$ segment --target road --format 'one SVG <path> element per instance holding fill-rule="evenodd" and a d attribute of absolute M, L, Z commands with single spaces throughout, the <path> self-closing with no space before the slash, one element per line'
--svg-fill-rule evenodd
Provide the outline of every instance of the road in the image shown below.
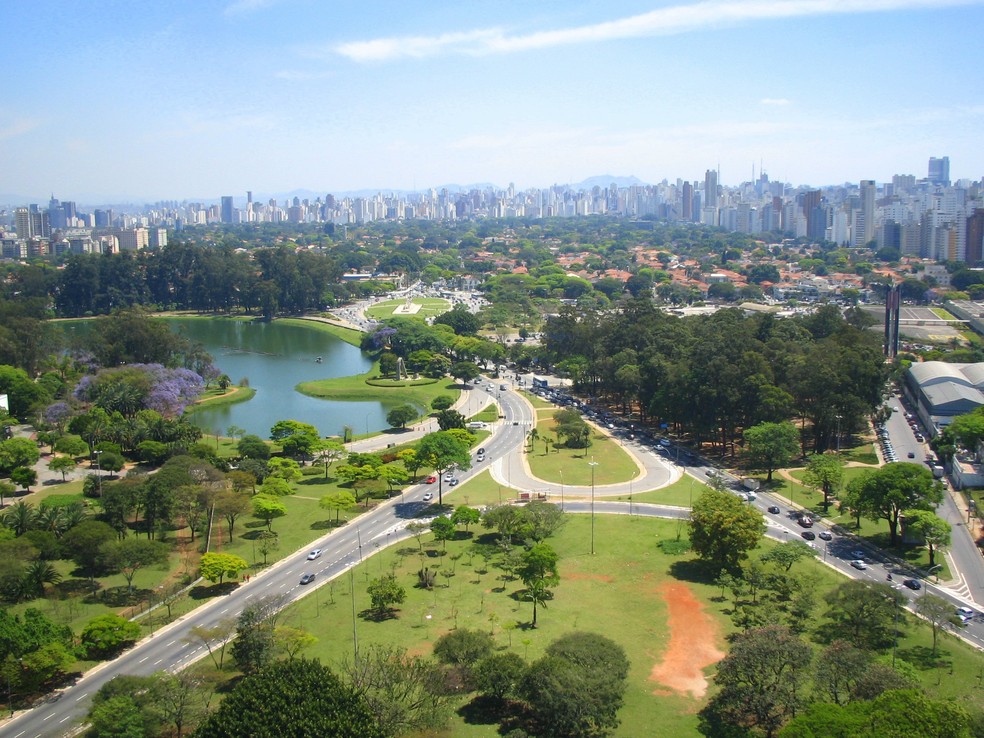
<path fill-rule="evenodd" d="M 207 648 L 191 634 L 195 627 L 208 628 L 236 618 L 246 606 L 268 596 L 280 597 L 287 605 L 346 572 L 374 551 L 408 537 L 405 525 L 426 515 L 428 504 L 422 498 L 434 485 L 415 485 L 401 495 L 313 542 L 308 549 L 291 554 L 223 597 L 215 599 L 157 632 L 114 660 L 97 668 L 38 707 L 21 713 L 0 728 L 0 738 L 46 738 L 68 734 L 77 730 L 88 709 L 90 698 L 103 685 L 118 674 L 148 675 L 159 670 L 176 671 L 207 655 Z M 533 419 L 532 407 L 518 394 L 483 380 L 484 391 L 494 395 L 502 413 L 495 432 L 485 444 L 487 462 L 474 462 L 471 469 L 457 472 L 456 476 L 463 481 L 491 466 L 496 476 L 514 487 L 529 480 L 537 490 L 546 484 L 528 477 L 522 448 Z M 884 582 L 890 570 L 896 573 L 892 583 L 911 599 L 918 595 L 900 586 L 905 574 L 879 563 L 876 551 L 864 550 L 868 568 L 861 572 L 849 566 L 859 545 L 836 534 L 830 543 L 813 542 L 819 556 L 829 565 L 852 577 Z M 589 514 L 630 514 L 686 519 L 690 511 L 679 507 L 610 501 L 599 495 L 594 501 L 559 496 L 566 512 Z M 639 462 L 653 474 L 643 488 L 658 486 L 656 482 L 684 471 L 703 482 L 714 469 L 697 461 L 684 469 L 660 460 L 661 453 L 673 458 L 675 448 L 661 451 L 630 442 L 629 449 L 652 460 Z M 779 540 L 795 540 L 802 532 L 788 508 L 777 514 L 766 513 L 768 505 L 780 504 L 763 494 L 750 503 L 765 513 L 770 537 Z M 959 631 L 962 638 L 984 649 L 984 620 L 979 616 Z M 946 597 L 955 607 L 966 603 L 949 591 L 924 582 L 924 590 Z M 385 445 L 393 439 L 384 436 L 360 444 L 361 450 Z M 314 583 L 304 586 L 298 583 L 303 573 L 315 573 Z M 307 560 L 307 551 L 319 547 L 324 552 L 317 560 Z M 586 488 L 567 488 L 584 496 Z"/>

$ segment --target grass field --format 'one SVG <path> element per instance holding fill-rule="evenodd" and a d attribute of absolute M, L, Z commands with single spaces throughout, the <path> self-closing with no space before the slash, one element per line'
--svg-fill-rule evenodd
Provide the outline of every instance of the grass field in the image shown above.
<path fill-rule="evenodd" d="M 422 319 L 439 315 L 451 309 L 450 301 L 440 298 L 414 298 L 411 303 L 422 306 L 416 313 L 403 316 L 397 314 L 396 317 L 416 317 Z M 400 299 L 381 301 L 365 310 L 367 317 L 378 320 L 394 317 L 396 309 L 406 304 L 406 300 Z"/>
<path fill-rule="evenodd" d="M 364 335 L 362 331 L 328 323 L 310 318 L 281 318 L 276 322 L 291 325 L 301 325 L 307 328 L 311 328 L 334 336 L 354 346 L 360 347 L 362 339 Z"/>
<path fill-rule="evenodd" d="M 556 438 L 555 425 L 553 418 L 557 408 L 551 406 L 537 410 L 536 428 L 540 438 L 532 443 L 533 449 L 527 455 L 527 460 L 534 476 L 551 482 L 582 486 L 592 484 L 590 461 L 594 460 L 594 482 L 596 486 L 626 482 L 639 476 L 640 471 L 633 458 L 622 449 L 616 440 L 592 428 L 591 445 L 586 449 L 574 449 L 551 445 L 548 453 L 543 437 Z"/>
<path fill-rule="evenodd" d="M 458 627 L 490 631 L 500 650 L 513 650 L 529 662 L 539 657 L 550 642 L 571 630 L 599 632 L 621 644 L 632 662 L 620 726 L 612 735 L 665 737 L 696 736 L 696 714 L 705 700 L 691 693 L 676 691 L 653 679 L 679 629 L 701 626 L 719 651 L 727 651 L 726 635 L 735 629 L 729 617 L 730 598 L 720 599 L 718 588 L 710 585 L 688 561 L 689 555 L 674 557 L 661 552 L 657 541 L 678 536 L 678 526 L 672 521 L 614 516 L 597 518 L 597 555 L 588 554 L 589 518 L 572 515 L 568 524 L 550 542 L 561 555 L 560 582 L 548 607 L 540 610 L 538 628 L 530 629 L 531 605 L 520 598 L 522 583 L 508 578 L 469 549 L 474 541 L 488 541 L 486 530 L 474 530 L 447 544 L 447 552 L 425 538 L 421 549 L 413 539 L 381 551 L 348 574 L 323 586 L 287 611 L 281 621 L 308 630 L 320 640 L 304 654 L 339 669 L 352 653 L 352 603 L 359 614 L 370 606 L 366 588 L 372 579 L 392 571 L 407 589 L 407 599 L 393 619 L 379 621 L 358 617 L 354 620 L 361 649 L 374 643 L 400 646 L 412 654 L 428 655 L 438 637 Z M 929 656 L 930 627 L 911 617 L 898 644 L 897 657 L 912 663 L 929 695 L 984 705 L 980 685 L 984 656 L 951 637 L 944 638 L 938 659 Z M 845 579 L 817 561 L 797 563 L 794 570 L 814 586 L 819 603 L 817 623 L 823 610 L 822 595 Z M 667 586 L 686 589 L 698 600 L 698 610 L 692 622 L 668 626 Z M 490 738 L 497 735 L 497 725 L 468 722 L 456 712 L 447 730 L 429 734 L 443 738 Z M 430 592 L 413 586 L 416 571 L 423 565 L 439 569 L 438 586 Z M 714 673 L 712 664 L 702 670 L 708 679 Z"/>

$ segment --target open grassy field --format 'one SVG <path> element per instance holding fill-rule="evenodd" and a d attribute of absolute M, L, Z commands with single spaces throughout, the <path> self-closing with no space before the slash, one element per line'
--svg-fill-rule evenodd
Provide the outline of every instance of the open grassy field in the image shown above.
<path fill-rule="evenodd" d="M 582 486 L 591 484 L 591 467 L 588 463 L 593 460 L 597 465 L 594 469 L 594 481 L 596 486 L 625 482 L 640 476 L 640 471 L 633 458 L 623 450 L 617 440 L 592 428 L 591 445 L 586 449 L 574 449 L 551 445 L 548 452 L 543 437 L 556 438 L 555 425 L 553 417 L 558 408 L 552 406 L 537 410 L 536 428 L 540 438 L 532 443 L 532 450 L 527 455 L 527 460 L 534 476 L 551 482 Z"/>
<path fill-rule="evenodd" d="M 384 300 L 364 310 L 367 317 L 378 320 L 394 317 L 416 317 L 422 319 L 439 315 L 451 309 L 451 305 L 449 301 L 442 298 L 413 298 L 412 303 L 421 307 L 416 313 L 403 316 L 395 313 L 396 309 L 406 304 L 406 299 Z"/>
<path fill-rule="evenodd" d="M 402 646 L 412 654 L 428 655 L 438 637 L 458 627 L 490 631 L 500 650 L 512 650 L 528 661 L 536 660 L 552 640 L 573 630 L 600 632 L 623 646 L 631 663 L 626 699 L 615 736 L 696 737 L 697 712 L 704 703 L 714 664 L 727 650 L 726 636 L 735 629 L 729 617 L 731 604 L 689 561 L 690 555 L 665 555 L 656 543 L 679 535 L 675 522 L 620 516 L 598 517 L 596 556 L 588 554 L 589 519 L 585 516 L 573 516 L 551 543 L 561 555 L 560 582 L 548 607 L 539 611 L 539 628 L 531 629 L 531 605 L 521 599 L 522 582 L 505 577 L 470 548 L 473 543 L 492 540 L 482 528 L 463 533 L 442 552 L 441 545 L 424 538 L 420 547 L 413 538 L 380 552 L 334 582 L 322 584 L 315 593 L 289 609 L 282 621 L 308 630 L 320 640 L 304 654 L 340 669 L 352 651 L 352 603 L 359 614 L 370 606 L 366 588 L 373 578 L 392 572 L 407 589 L 407 599 L 393 619 L 378 621 L 361 617 L 354 619 L 361 649 L 376 643 Z M 911 662 L 931 696 L 956 698 L 982 707 L 984 695 L 979 688 L 984 656 L 952 637 L 943 638 L 939 658 L 930 658 L 930 627 L 910 616 L 898 644 L 897 657 Z M 794 571 L 812 583 L 819 603 L 817 622 L 822 621 L 823 595 L 845 579 L 816 560 L 796 564 Z M 446 731 L 428 734 L 445 738 L 489 738 L 498 735 L 496 725 L 468 721 L 458 711 Z M 432 592 L 415 587 L 415 572 L 423 565 L 439 570 L 438 585 Z"/>

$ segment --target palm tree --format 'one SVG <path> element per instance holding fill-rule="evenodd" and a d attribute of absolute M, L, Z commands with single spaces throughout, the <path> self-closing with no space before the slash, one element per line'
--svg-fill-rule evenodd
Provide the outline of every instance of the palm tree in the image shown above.
<path fill-rule="evenodd" d="M 34 528 L 38 530 L 48 531 L 59 537 L 65 530 L 63 518 L 62 508 L 50 505 L 42 505 L 35 515 L 34 524 Z"/>
<path fill-rule="evenodd" d="M 3 521 L 6 526 L 15 532 L 15 536 L 20 536 L 33 528 L 35 523 L 37 512 L 32 504 L 23 501 L 19 501 L 10 506 L 3 517 Z"/>
<path fill-rule="evenodd" d="M 537 628 L 537 605 L 547 608 L 547 601 L 552 598 L 552 593 L 547 587 L 545 580 L 540 579 L 529 582 L 524 597 L 533 603 L 533 614 L 532 627 Z"/>
<path fill-rule="evenodd" d="M 534 445 L 535 441 L 539 439 L 539 433 L 536 427 L 533 427 L 530 431 L 528 435 L 530 448 L 529 447 L 529 451 L 532 452 Z"/>
<path fill-rule="evenodd" d="M 44 597 L 44 588 L 46 584 L 56 585 L 63 579 L 61 575 L 50 562 L 41 560 L 31 561 L 24 574 L 22 581 L 23 589 L 24 593 L 40 597 Z"/>

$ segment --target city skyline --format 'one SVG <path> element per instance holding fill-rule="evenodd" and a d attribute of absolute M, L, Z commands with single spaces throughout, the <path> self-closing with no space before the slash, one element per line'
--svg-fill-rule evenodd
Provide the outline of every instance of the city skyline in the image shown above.
<path fill-rule="evenodd" d="M 707 169 L 720 169 L 720 185 L 736 185 L 762 172 L 793 185 L 823 186 L 864 180 L 889 181 L 895 173 L 925 177 L 928 157 L 949 156 L 952 179 L 980 179 L 984 171 L 977 135 L 984 127 L 983 83 L 972 74 L 984 12 L 982 0 L 786 0 L 778 2 L 624 2 L 613 8 L 592 2 L 502 3 L 449 8 L 423 3 L 337 3 L 328 8 L 311 0 L 244 0 L 200 5 L 182 1 L 162 5 L 30 3 L 16 0 L 9 5 L 6 50 L 9 83 L 0 113 L 0 160 L 5 194 L 40 200 L 52 193 L 91 203 L 216 198 L 249 190 L 272 193 L 421 190 L 451 184 L 525 188 L 574 183 L 602 173 L 647 181 L 702 180 Z"/>

